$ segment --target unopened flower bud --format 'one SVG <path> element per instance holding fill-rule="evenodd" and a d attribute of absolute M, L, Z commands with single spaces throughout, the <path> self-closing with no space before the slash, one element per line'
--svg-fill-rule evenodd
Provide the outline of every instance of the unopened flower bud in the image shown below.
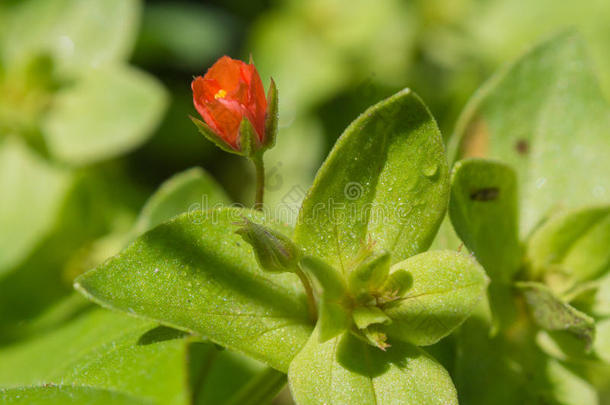
<path fill-rule="evenodd" d="M 243 222 L 239 224 L 240 228 L 236 232 L 248 243 L 252 246 L 257 260 L 260 266 L 264 271 L 280 273 L 283 272 L 294 272 L 301 255 L 300 249 L 294 244 L 290 238 L 266 226 L 257 224 L 245 218 Z"/>

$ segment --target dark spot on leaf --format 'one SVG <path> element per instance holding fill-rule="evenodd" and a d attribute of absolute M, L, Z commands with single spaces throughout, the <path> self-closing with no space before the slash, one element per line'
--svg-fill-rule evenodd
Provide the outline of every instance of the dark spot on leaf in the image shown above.
<path fill-rule="evenodd" d="M 499 188 L 495 187 L 484 188 L 478 189 L 470 193 L 470 199 L 476 201 L 492 201 L 497 199 L 499 194 Z"/>
<path fill-rule="evenodd" d="M 515 147 L 516 151 L 521 155 L 525 155 L 529 153 L 529 150 L 530 146 L 528 140 L 524 139 L 519 139 L 515 145 Z"/>
<path fill-rule="evenodd" d="M 137 344 L 140 345 L 146 345 L 164 341 L 176 339 L 181 338 L 189 334 L 188 333 L 168 327 L 163 326 L 159 326 L 148 331 L 139 337 Z"/>

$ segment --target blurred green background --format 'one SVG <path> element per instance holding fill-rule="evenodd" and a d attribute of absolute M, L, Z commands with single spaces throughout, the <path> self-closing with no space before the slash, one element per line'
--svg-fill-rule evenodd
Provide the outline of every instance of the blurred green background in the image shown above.
<path fill-rule="evenodd" d="M 251 204 L 253 171 L 246 160 L 221 152 L 199 134 L 187 116 L 194 114 L 190 84 L 193 76 L 200 75 L 221 55 L 247 60 L 251 54 L 266 86 L 273 75 L 280 94 L 280 128 L 277 147 L 267 154 L 269 204 L 289 201 L 298 206 L 300 196 L 290 194 L 295 187 L 305 191 L 323 158 L 346 126 L 369 105 L 407 86 L 424 98 L 448 140 L 458 114 L 471 95 L 500 65 L 513 59 L 541 38 L 573 26 L 583 35 L 606 95 L 610 95 L 610 2 L 606 0 L 307 0 L 213 0 L 209 1 L 63 0 L 3 0 L 0 4 L 0 344 L 8 344 L 55 326 L 74 315 L 70 310 L 39 318 L 72 293 L 72 279 L 115 253 L 131 238 L 138 215 L 148 197 L 170 176 L 195 166 L 203 167 L 221 184 L 233 201 Z"/>

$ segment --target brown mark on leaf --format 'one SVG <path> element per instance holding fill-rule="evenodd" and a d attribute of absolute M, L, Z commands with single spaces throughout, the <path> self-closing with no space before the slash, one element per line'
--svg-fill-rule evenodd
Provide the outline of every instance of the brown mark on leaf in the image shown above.
<path fill-rule="evenodd" d="M 463 138 L 461 146 L 461 154 L 463 158 L 484 157 L 488 154 L 489 146 L 489 140 L 490 134 L 487 125 L 483 119 L 479 118 L 473 118 L 468 125 Z"/>
<path fill-rule="evenodd" d="M 516 151 L 521 155 L 527 155 L 529 152 L 530 147 L 529 142 L 528 140 L 524 139 L 520 139 L 516 142 L 515 147 Z"/>
<path fill-rule="evenodd" d="M 495 187 L 489 187 L 487 188 L 483 188 L 475 190 L 470 193 L 470 199 L 476 201 L 488 201 L 497 200 L 499 193 L 499 188 Z"/>

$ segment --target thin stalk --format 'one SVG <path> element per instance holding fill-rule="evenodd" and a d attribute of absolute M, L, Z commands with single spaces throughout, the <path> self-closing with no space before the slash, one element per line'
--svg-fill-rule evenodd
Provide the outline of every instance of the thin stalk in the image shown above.
<path fill-rule="evenodd" d="M 287 375 L 271 368 L 267 368 L 253 378 L 228 401 L 228 405 L 258 405 L 271 402 L 287 382 Z"/>
<path fill-rule="evenodd" d="M 262 211 L 263 209 L 264 194 L 265 180 L 265 172 L 263 159 L 262 154 L 257 154 L 252 157 L 256 172 L 256 188 L 255 205 L 255 209 Z"/>
<path fill-rule="evenodd" d="M 313 291 L 310 280 L 303 271 L 299 264 L 296 268 L 296 272 L 304 288 L 306 293 L 308 305 L 309 315 L 312 322 L 315 323 L 317 319 L 317 313 L 316 304 Z"/>

